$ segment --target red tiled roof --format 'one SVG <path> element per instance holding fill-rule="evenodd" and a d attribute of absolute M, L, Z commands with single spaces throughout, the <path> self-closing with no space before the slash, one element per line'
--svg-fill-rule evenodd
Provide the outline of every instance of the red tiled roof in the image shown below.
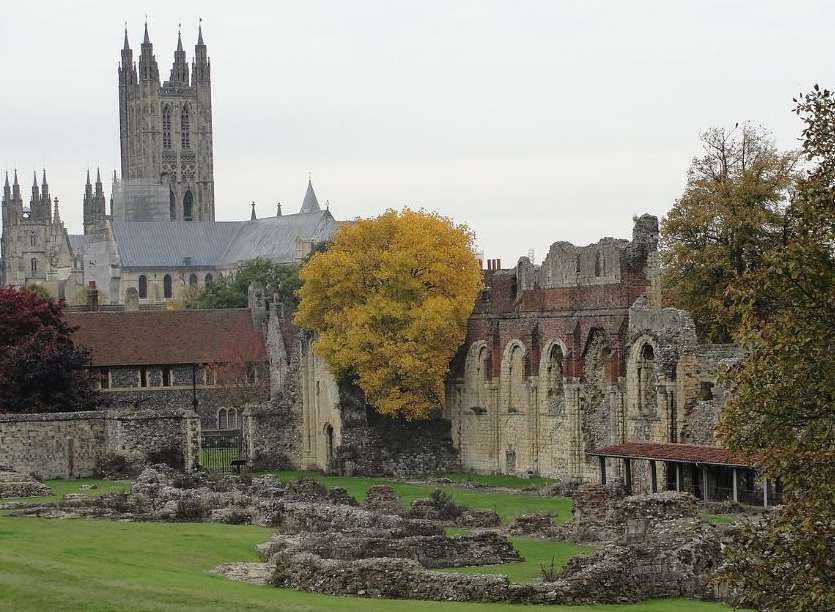
<path fill-rule="evenodd" d="M 262 362 L 267 360 L 263 335 L 254 327 L 249 309 L 212 310 L 101 312 L 65 313 L 66 321 L 78 330 L 72 335 L 75 343 L 90 349 L 93 366 L 150 365 L 205 363 Z"/>
<path fill-rule="evenodd" d="M 592 456 L 598 456 L 669 461 L 689 463 L 700 463 L 712 465 L 724 465 L 742 467 L 753 467 L 757 457 L 747 457 L 724 448 L 686 444 L 668 443 L 634 442 L 628 442 L 623 444 L 605 447 L 586 453 Z"/>

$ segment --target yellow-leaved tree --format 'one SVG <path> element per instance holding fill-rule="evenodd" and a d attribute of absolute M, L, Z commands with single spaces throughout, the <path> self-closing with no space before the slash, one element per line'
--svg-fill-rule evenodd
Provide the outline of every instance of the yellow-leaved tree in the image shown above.
<path fill-rule="evenodd" d="M 450 361 L 465 338 L 467 321 L 481 286 L 480 265 L 474 253 L 474 235 L 469 229 L 435 213 L 405 209 L 399 212 L 390 210 L 376 218 L 356 221 L 339 229 L 328 249 L 313 256 L 301 271 L 300 305 L 294 319 L 297 324 L 318 334 L 313 350 L 326 360 L 335 376 L 353 378 L 365 394 L 370 404 L 381 414 L 416 419 L 427 418 L 444 403 L 444 383 Z"/>

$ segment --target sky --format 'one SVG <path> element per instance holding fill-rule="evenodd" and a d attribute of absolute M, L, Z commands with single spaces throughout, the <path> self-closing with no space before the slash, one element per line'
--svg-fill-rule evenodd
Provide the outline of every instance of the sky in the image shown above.
<path fill-rule="evenodd" d="M 555 240 L 589 244 L 604 236 L 630 238 L 633 214 L 665 215 L 683 189 L 690 160 L 700 152 L 699 135 L 705 129 L 749 120 L 769 128 L 780 148 L 796 147 L 801 125 L 792 111 L 792 97 L 818 83 L 835 87 L 835 3 L 801 1 L 676 1 L 391 0 L 234 2 L 139 2 L 4 2 L 0 27 L 0 163 L 4 169 L 19 168 L 24 194 L 28 194 L 33 170 L 45 166 L 51 193 L 60 198 L 61 215 L 71 233 L 81 233 L 83 184 L 88 166 L 109 177 L 119 161 L 117 69 L 125 22 L 137 58 L 146 16 L 162 78 L 168 77 L 180 22 L 184 44 L 191 62 L 200 17 L 212 67 L 216 219 L 247 219 L 253 200 L 260 216 L 273 215 L 278 201 L 286 213 L 300 208 L 309 172 L 318 196 L 338 219 L 373 216 L 388 208 L 424 207 L 471 226 L 486 257 L 501 258 L 506 268 L 532 249 L 538 263 Z"/>

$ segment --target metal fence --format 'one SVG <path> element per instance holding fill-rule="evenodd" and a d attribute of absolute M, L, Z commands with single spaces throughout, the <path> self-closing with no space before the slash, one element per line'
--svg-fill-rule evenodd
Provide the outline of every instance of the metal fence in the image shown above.
<path fill-rule="evenodd" d="M 246 459 L 243 447 L 242 433 L 240 429 L 232 430 L 202 430 L 201 435 L 201 467 L 208 472 L 239 472 L 246 467 Z"/>

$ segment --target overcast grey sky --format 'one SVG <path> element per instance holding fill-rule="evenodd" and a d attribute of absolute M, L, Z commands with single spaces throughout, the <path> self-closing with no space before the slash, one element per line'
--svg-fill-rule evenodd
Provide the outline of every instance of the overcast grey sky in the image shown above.
<path fill-rule="evenodd" d="M 88 165 L 110 176 L 119 159 L 116 69 L 126 20 L 136 58 L 146 11 L 161 75 L 168 77 L 179 21 L 190 62 L 200 16 L 212 65 L 217 220 L 248 218 L 252 199 L 262 216 L 272 215 L 279 200 L 287 212 L 300 206 L 309 171 L 322 204 L 328 199 L 337 219 L 374 215 L 389 207 L 424 206 L 471 225 L 488 257 L 502 257 L 505 268 L 533 248 L 538 262 L 554 240 L 584 244 L 604 236 L 629 237 L 632 213 L 664 214 L 682 189 L 690 158 L 698 152 L 699 131 L 748 119 L 770 127 L 780 147 L 795 147 L 800 125 L 791 112 L 792 96 L 816 83 L 835 86 L 835 3 L 794 1 L 694 2 L 594 1 L 370 1 L 182 2 L 147 0 L 140 2 L 3 2 L 0 32 L 2 91 L 0 98 L 0 163 L 6 168 L 18 167 L 27 194 L 33 169 L 46 165 L 51 192 L 61 199 L 62 215 L 71 232 L 80 232 L 83 182 Z"/>

